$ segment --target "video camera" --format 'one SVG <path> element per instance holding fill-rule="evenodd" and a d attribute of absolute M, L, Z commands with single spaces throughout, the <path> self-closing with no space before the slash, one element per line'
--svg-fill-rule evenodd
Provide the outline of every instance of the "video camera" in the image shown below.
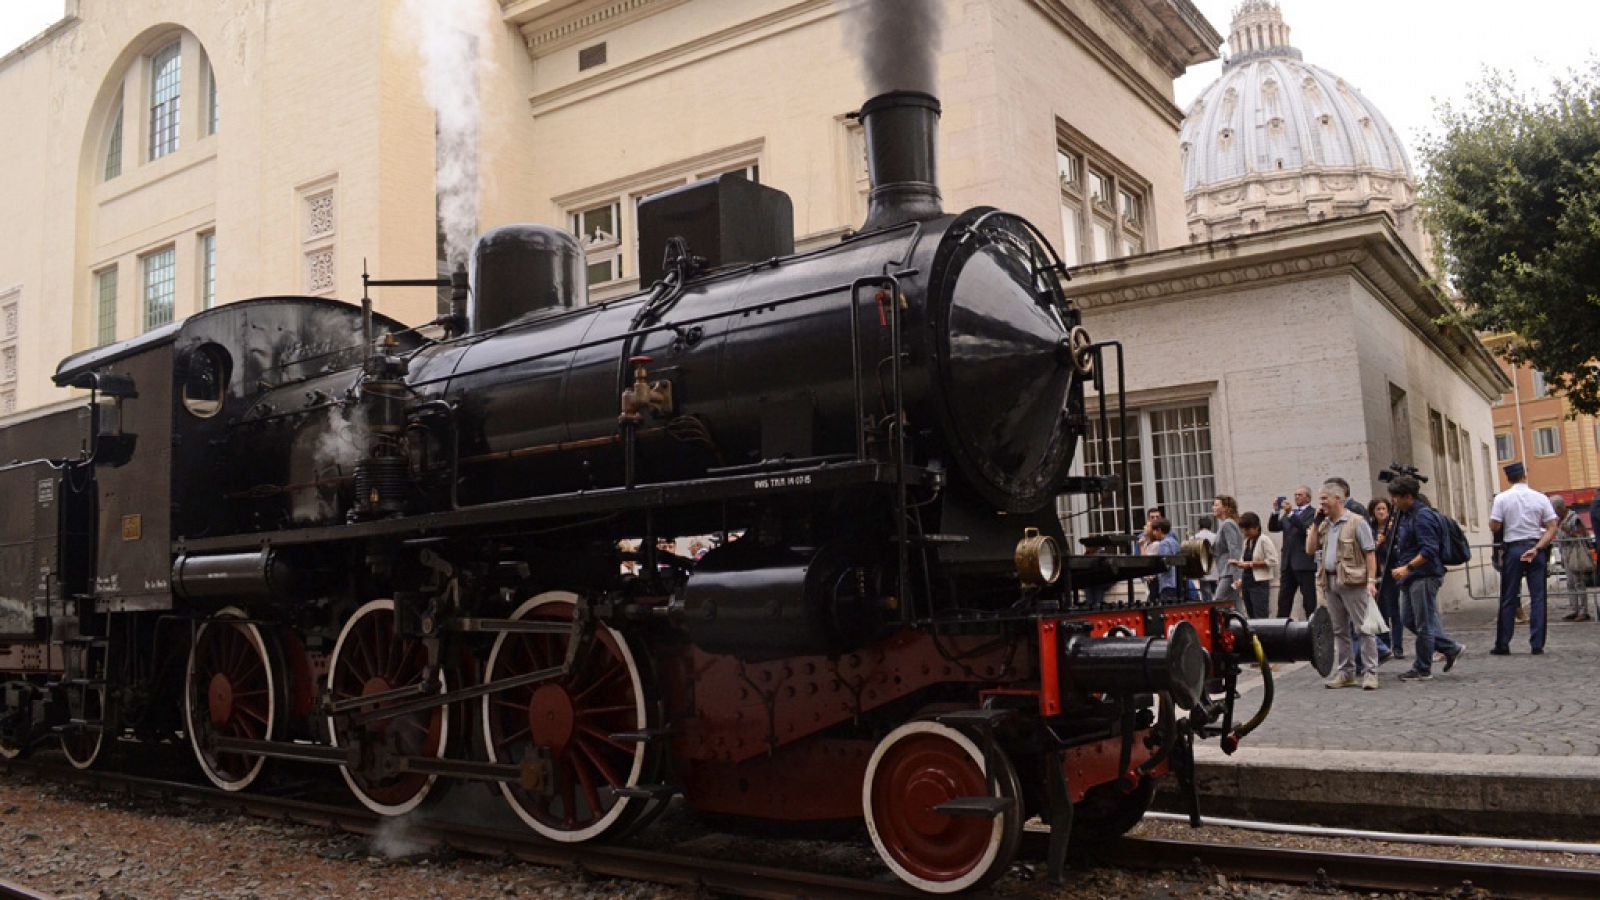
<path fill-rule="evenodd" d="M 1418 467 L 1396 462 L 1378 473 L 1378 481 L 1386 483 L 1391 481 L 1398 476 L 1408 476 L 1416 478 L 1421 483 L 1427 483 L 1430 478 L 1421 474 Z"/>

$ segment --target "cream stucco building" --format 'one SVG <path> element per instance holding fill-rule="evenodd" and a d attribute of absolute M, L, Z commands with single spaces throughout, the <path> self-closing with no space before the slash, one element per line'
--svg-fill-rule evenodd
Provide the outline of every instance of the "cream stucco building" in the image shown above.
<path fill-rule="evenodd" d="M 390 0 L 148 0 L 68 0 L 64 19 L 0 60 L 0 104 L 19 127 L 0 133 L 0 191 L 24 222 L 0 248 L 0 305 L 6 308 L 0 415 L 61 400 L 47 378 L 60 357 L 229 300 L 283 292 L 359 298 L 362 268 L 390 277 L 432 274 L 437 256 L 434 115 L 424 81 L 422 4 Z M 464 31 L 480 62 L 469 79 L 481 114 L 474 153 L 480 230 L 514 220 L 567 224 L 589 240 L 593 297 L 613 296 L 638 286 L 633 212 L 636 199 L 697 177 L 738 169 L 792 195 L 801 247 L 831 240 L 862 221 L 866 185 L 859 131 L 847 116 L 866 95 L 837 0 L 449 0 L 469 14 L 438 30 Z M 1190 64 L 1215 57 L 1218 36 L 1186 0 L 949 0 L 940 69 L 942 183 L 948 207 L 985 203 L 1012 208 L 1050 227 L 1064 221 L 1060 199 L 1074 197 L 1068 255 L 1077 262 L 1183 243 L 1185 234 L 1172 82 Z M 377 308 L 413 323 L 432 317 L 436 300 L 423 292 L 394 290 L 377 295 Z M 1066 160 L 1078 169 L 1073 183 L 1057 178 Z"/>
<path fill-rule="evenodd" d="M 563 224 L 586 241 L 592 300 L 638 289 L 635 206 L 644 195 L 733 169 L 791 194 L 801 249 L 837 239 L 864 219 L 866 176 L 860 132 L 850 114 L 867 96 L 842 0 L 341 0 L 337 5 L 307 0 L 69 0 L 65 19 L 0 61 L 0 104 L 21 127 L 1 134 L 3 196 L 29 215 L 0 250 L 1 353 L 0 412 L 36 408 L 65 399 L 47 377 L 60 357 L 216 303 L 265 294 L 308 293 L 357 300 L 363 268 L 388 277 L 432 274 L 440 256 L 434 111 L 423 47 L 438 39 L 465 43 L 476 58 L 465 81 L 479 111 L 468 167 L 477 181 L 476 231 L 515 220 Z M 1195 145 L 1185 151 L 1172 83 L 1187 67 L 1216 57 L 1222 38 L 1187 0 L 929 0 L 946 4 L 939 68 L 941 185 L 947 209 L 989 204 L 1023 213 L 1058 241 L 1095 336 L 1125 341 L 1135 413 L 1137 503 L 1165 503 L 1185 528 L 1223 491 L 1258 510 L 1286 488 L 1337 471 L 1366 495 L 1389 458 L 1431 443 L 1434 424 L 1461 491 L 1482 494 L 1489 479 L 1474 463 L 1492 432 L 1487 405 L 1501 388 L 1474 337 L 1432 324 L 1438 301 L 1422 285 L 1401 205 L 1372 201 L 1373 173 L 1361 168 L 1367 206 L 1331 202 L 1327 224 L 1304 215 L 1316 198 L 1296 194 L 1305 226 L 1271 231 L 1288 220 L 1266 215 L 1245 238 L 1195 232 Z M 417 324 L 436 314 L 436 298 L 422 290 L 377 293 L 377 309 Z M 1236 65 L 1290 65 L 1286 28 Z M 1106 514 L 1066 505 L 1073 529 L 1126 527 Z M 1292 178 L 1298 192 L 1326 189 L 1328 173 L 1301 169 L 1263 179 Z M 425 12 L 443 6 L 455 11 L 443 25 L 429 26 Z M 1389 167 L 1405 166 L 1403 149 L 1384 143 Z M 1244 11 L 1271 19 L 1276 10 L 1253 2 Z M 1340 116 L 1340 128 L 1364 129 L 1361 117 Z M 1346 223 L 1337 215 L 1382 210 Z"/>

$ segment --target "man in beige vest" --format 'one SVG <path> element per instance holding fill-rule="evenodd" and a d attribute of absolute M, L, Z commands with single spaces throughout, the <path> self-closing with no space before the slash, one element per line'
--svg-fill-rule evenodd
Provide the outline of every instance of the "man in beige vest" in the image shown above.
<path fill-rule="evenodd" d="M 1376 690 L 1378 657 L 1375 634 L 1360 633 L 1360 672 L 1351 637 L 1353 624 L 1359 633 L 1377 593 L 1375 542 L 1371 529 L 1365 519 L 1346 508 L 1347 490 L 1342 484 L 1330 481 L 1322 486 L 1319 497 L 1319 509 L 1312 528 L 1308 529 L 1306 551 L 1320 559 L 1318 583 L 1331 616 L 1334 633 L 1336 671 L 1326 683 L 1327 688 L 1360 687 L 1366 690 Z"/>

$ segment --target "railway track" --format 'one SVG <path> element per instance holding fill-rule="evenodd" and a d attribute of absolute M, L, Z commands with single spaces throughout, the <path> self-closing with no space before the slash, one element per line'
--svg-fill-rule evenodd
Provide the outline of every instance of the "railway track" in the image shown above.
<path fill-rule="evenodd" d="M 0 880 L 0 900 L 53 900 L 49 895 L 37 892 L 23 886 L 4 880 Z"/>
<path fill-rule="evenodd" d="M 1402 891 L 1447 895 L 1465 887 L 1485 890 L 1498 897 L 1589 898 L 1600 896 L 1600 870 L 1561 868 L 1324 851 L 1151 838 L 1125 838 L 1095 853 L 1092 863 L 1133 870 L 1220 873 L 1233 880 L 1277 882 L 1362 891 Z M 866 898 L 922 896 L 897 881 L 874 881 L 673 852 L 604 845 L 556 845 L 495 829 L 456 824 L 429 823 L 417 827 L 418 835 L 466 854 L 509 857 L 537 865 L 580 870 L 592 875 L 706 889 L 710 893 L 760 898 Z M 377 832 L 384 818 L 361 808 L 262 793 L 232 793 L 190 783 L 109 771 L 82 771 L 30 761 L 0 761 L 0 773 L 15 772 L 132 797 L 161 800 L 187 799 L 260 817 L 368 834 Z M 1041 872 L 1048 837 L 1041 829 L 1026 832 L 1021 857 Z M 36 900 L 47 896 L 0 881 L 0 900 Z"/>
<path fill-rule="evenodd" d="M 530 836 L 525 838 L 499 830 L 456 824 L 427 823 L 416 826 L 416 836 L 464 853 L 493 857 L 509 857 L 536 865 L 579 870 L 594 876 L 630 879 L 668 885 L 703 888 L 711 893 L 777 900 L 801 898 L 871 898 L 920 896 L 900 882 L 866 880 L 686 854 L 599 844 L 555 845 Z M 189 783 L 99 770 L 82 771 L 32 762 L 0 762 L 0 773 L 14 771 L 105 792 L 156 800 L 192 799 L 205 803 L 207 807 L 369 835 L 375 833 L 386 819 L 366 809 L 262 793 L 230 792 Z"/>

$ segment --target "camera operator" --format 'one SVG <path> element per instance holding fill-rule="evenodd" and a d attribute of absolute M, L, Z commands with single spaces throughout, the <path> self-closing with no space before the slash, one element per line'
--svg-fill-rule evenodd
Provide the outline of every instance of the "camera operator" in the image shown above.
<path fill-rule="evenodd" d="M 1410 612 L 1410 621 L 1417 635 L 1414 661 L 1411 668 L 1399 677 L 1405 681 L 1426 681 L 1432 678 L 1431 668 L 1436 650 L 1445 654 L 1444 671 L 1450 671 L 1466 648 L 1443 633 L 1436 595 L 1445 575 L 1442 552 L 1446 527 L 1438 513 L 1419 496 L 1421 483 L 1413 475 L 1399 475 L 1388 481 L 1388 491 L 1396 511 L 1396 521 L 1391 574 L 1399 587 L 1401 605 Z"/>

